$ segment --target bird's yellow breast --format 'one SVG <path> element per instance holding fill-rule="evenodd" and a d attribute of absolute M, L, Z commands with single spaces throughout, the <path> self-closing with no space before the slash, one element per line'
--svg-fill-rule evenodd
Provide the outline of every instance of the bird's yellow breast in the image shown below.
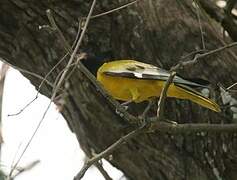
<path fill-rule="evenodd" d="M 124 101 L 134 100 L 136 103 L 141 102 L 147 100 L 152 97 L 158 96 L 160 95 L 163 84 L 163 82 L 155 80 L 147 80 L 128 78 L 122 77 L 110 76 L 103 74 L 98 73 L 97 76 L 98 81 L 100 81 L 108 92 L 110 94 L 116 99 Z"/>

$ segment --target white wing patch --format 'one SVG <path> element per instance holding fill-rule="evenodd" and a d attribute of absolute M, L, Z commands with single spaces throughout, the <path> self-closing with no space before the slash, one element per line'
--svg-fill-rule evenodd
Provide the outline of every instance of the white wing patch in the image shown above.
<path fill-rule="evenodd" d="M 135 75 L 134 76 L 138 78 L 142 78 L 143 74 L 138 72 L 131 72 Z"/>

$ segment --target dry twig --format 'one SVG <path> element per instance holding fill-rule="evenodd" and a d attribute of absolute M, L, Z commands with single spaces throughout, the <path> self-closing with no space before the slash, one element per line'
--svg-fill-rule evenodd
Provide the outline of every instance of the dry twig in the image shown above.
<path fill-rule="evenodd" d="M 219 48 L 212 50 L 202 54 L 196 54 L 194 58 L 191 60 L 178 63 L 178 64 L 171 68 L 172 71 L 176 71 L 178 69 L 188 65 L 192 65 L 198 62 L 198 60 L 208 56 L 219 52 L 232 47 L 237 46 L 237 42 L 235 42 L 230 44 L 229 44 Z"/>
<path fill-rule="evenodd" d="M 177 72 L 171 72 L 170 76 L 169 77 L 165 83 L 162 89 L 160 97 L 158 102 L 157 115 L 158 119 L 161 120 L 164 118 L 164 108 L 165 100 L 167 96 L 167 92 L 169 87 L 172 82 L 174 77 L 175 77 L 176 73 Z"/>
<path fill-rule="evenodd" d="M 199 4 L 195 1 L 197 0 L 193 1 L 195 2 L 195 7 L 197 14 L 198 21 L 199 25 L 199 27 L 201 35 L 202 49 L 206 50 L 204 49 L 206 49 L 205 44 L 204 33 L 201 21 L 200 14 L 200 9 Z"/>
<path fill-rule="evenodd" d="M 102 164 L 103 163 L 97 162 L 96 161 L 95 165 L 100 172 L 103 176 L 105 179 L 106 180 L 112 180 L 112 179 L 103 167 Z"/>
<path fill-rule="evenodd" d="M 58 34 L 60 38 L 60 39 L 64 45 L 65 50 L 71 54 L 73 51 L 71 47 L 67 42 L 67 41 L 62 32 L 58 27 L 55 21 L 51 11 L 49 8 L 47 11 L 46 9 L 46 13 L 51 25 L 51 28 L 58 33 Z"/>
<path fill-rule="evenodd" d="M 116 149 L 125 143 L 129 142 L 127 141 L 129 140 L 143 132 L 145 126 L 141 126 L 141 127 L 133 131 L 122 137 L 117 141 L 100 153 L 96 155 L 90 159 L 85 162 L 82 168 L 79 173 L 78 173 L 74 179 L 75 180 L 79 180 L 83 177 L 85 173 L 91 165 L 92 165 L 96 162 L 97 162 L 103 158 L 107 157 L 109 155 Z"/>
<path fill-rule="evenodd" d="M 30 170 L 40 163 L 40 160 L 35 160 L 37 161 L 34 161 L 24 167 L 18 167 L 17 170 L 18 172 L 11 178 L 14 179 L 19 175 L 22 174 L 22 173 Z"/>
<path fill-rule="evenodd" d="M 125 8 L 138 2 L 140 0 L 135 0 L 131 2 L 130 2 L 116 8 L 110 10 L 103 13 L 102 13 L 95 15 L 91 16 L 91 19 L 94 19 L 102 16 L 107 15 L 114 12 L 118 11 Z"/>

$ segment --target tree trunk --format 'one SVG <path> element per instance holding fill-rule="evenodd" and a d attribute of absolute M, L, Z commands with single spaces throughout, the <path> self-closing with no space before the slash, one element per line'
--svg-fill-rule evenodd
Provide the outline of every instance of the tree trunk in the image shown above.
<path fill-rule="evenodd" d="M 91 53 L 96 56 L 107 55 L 116 59 L 134 59 L 160 66 L 167 69 L 178 63 L 182 57 L 194 51 L 201 50 L 202 46 L 200 27 L 197 16 L 197 11 L 190 0 L 140 0 L 135 4 L 110 14 L 91 20 L 82 45 L 80 51 Z M 142 135 L 135 138 L 112 153 L 112 159 L 106 159 L 123 172 L 127 178 L 137 180 L 147 180 L 154 179 L 165 180 L 169 179 L 181 180 L 185 179 L 190 180 L 224 179 L 233 180 L 237 178 L 237 144 L 236 134 L 219 134 L 197 133 L 174 135 L 156 132 Z M 49 24 L 46 14 L 46 9 L 51 9 L 58 25 L 63 32 L 68 41 L 72 44 L 77 34 L 78 18 L 85 17 L 88 13 L 92 0 L 46 1 L 33 0 L 29 1 L 19 0 L 1 0 L 0 5 L 0 57 L 11 64 L 44 77 L 65 53 L 63 45 L 57 37 L 55 33 L 46 28 L 39 29 L 40 26 Z M 88 156 L 92 150 L 99 153 L 129 131 L 129 123 L 116 114 L 115 110 L 97 90 L 87 77 L 76 68 L 66 82 L 67 85 L 60 87 L 66 91 L 66 101 L 62 113 L 72 131 L 76 134 L 81 147 Z M 197 64 L 186 67 L 178 72 L 188 78 L 197 77 L 209 80 L 213 85 L 220 83 L 226 87 L 237 81 L 237 68 L 236 47 L 209 56 L 200 60 Z M 233 119 L 229 108 L 219 114 L 212 112 L 188 101 L 168 99 L 165 111 L 167 117 L 180 123 L 233 123 Z M 224 45 L 220 25 L 200 12 L 206 50 L 212 50 Z M 124 0 L 116 0 L 114 1 L 98 1 L 94 10 L 94 14 L 106 11 L 128 2 Z M 67 57 L 49 77 L 48 81 L 53 83 L 60 72 L 67 63 Z M 34 86 L 38 89 L 41 79 L 24 71 L 23 75 L 29 79 Z M 52 93 L 52 87 L 46 83 L 39 92 L 49 97 Z M 219 89 L 214 86 L 211 96 L 221 105 Z M 143 104 L 133 106 L 133 113 L 138 114 L 142 112 Z"/>

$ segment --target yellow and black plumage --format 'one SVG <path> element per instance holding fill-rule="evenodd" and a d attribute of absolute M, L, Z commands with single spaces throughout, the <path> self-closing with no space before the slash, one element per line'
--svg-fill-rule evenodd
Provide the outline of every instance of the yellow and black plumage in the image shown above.
<path fill-rule="evenodd" d="M 118 60 L 105 63 L 98 69 L 97 74 L 97 79 L 112 96 L 116 99 L 123 101 L 129 101 L 131 100 L 137 103 L 148 100 L 153 97 L 159 97 L 161 93 L 163 86 L 165 82 L 168 78 L 170 74 L 168 71 L 164 70 L 153 65 L 140 62 L 133 60 Z M 167 93 L 167 97 L 173 97 L 177 98 L 190 100 L 202 106 L 217 112 L 220 112 L 220 107 L 212 100 L 203 96 L 203 95 L 192 88 L 199 87 L 207 87 L 201 84 L 184 79 L 176 75 L 173 82 L 170 86 Z"/>

